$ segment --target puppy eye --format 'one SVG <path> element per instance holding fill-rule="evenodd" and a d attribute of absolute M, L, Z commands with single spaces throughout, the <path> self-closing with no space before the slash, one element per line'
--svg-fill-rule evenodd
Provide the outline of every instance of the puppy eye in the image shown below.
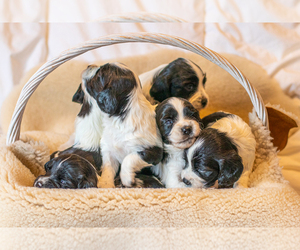
<path fill-rule="evenodd" d="M 164 121 L 164 124 L 168 126 L 173 124 L 173 121 L 170 119 L 168 119 Z"/>
<path fill-rule="evenodd" d="M 187 84 L 185 88 L 190 91 L 194 89 L 194 85 L 192 84 L 188 84 L 188 86 Z"/>
<path fill-rule="evenodd" d="M 62 184 L 66 184 L 66 180 L 62 179 L 60 179 L 60 183 Z"/>

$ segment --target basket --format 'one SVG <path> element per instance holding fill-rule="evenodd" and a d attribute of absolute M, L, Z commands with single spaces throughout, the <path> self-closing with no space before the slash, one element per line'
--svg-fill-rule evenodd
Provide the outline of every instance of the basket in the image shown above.
<path fill-rule="evenodd" d="M 130 33 L 119 35 L 111 35 L 92 40 L 64 52 L 59 56 L 45 63 L 29 80 L 24 87 L 18 100 L 9 128 L 6 141 L 0 160 L 1 173 L 0 180 L 0 226 L 49 227 L 206 227 L 210 226 L 227 227 L 265 227 L 272 226 L 283 227 L 300 225 L 300 200 L 296 192 L 286 184 L 282 177 L 278 161 L 276 150 L 272 144 L 268 129 L 268 118 L 265 106 L 259 94 L 238 68 L 217 53 L 196 43 L 181 38 L 163 34 L 149 33 Z M 251 188 L 218 190 L 210 189 L 94 189 L 79 190 L 41 189 L 29 187 L 35 176 L 20 162 L 11 149 L 12 145 L 19 143 L 22 118 L 26 105 L 30 97 L 46 76 L 62 64 L 67 61 L 90 50 L 110 45 L 129 42 L 135 42 L 154 43 L 173 46 L 191 51 L 211 61 L 231 74 L 247 91 L 255 110 L 250 116 L 250 125 L 257 141 L 257 155 L 253 172 L 251 177 L 253 181 Z M 40 132 L 35 138 L 41 138 L 49 147 L 50 141 L 59 141 L 58 135 Z M 26 174 L 20 174 L 21 169 L 14 166 L 20 166 Z M 285 216 L 278 216 L 283 210 Z"/>

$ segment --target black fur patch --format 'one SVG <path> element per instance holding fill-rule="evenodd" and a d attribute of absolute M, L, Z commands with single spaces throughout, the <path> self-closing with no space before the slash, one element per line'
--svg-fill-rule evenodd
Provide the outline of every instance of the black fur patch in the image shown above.
<path fill-rule="evenodd" d="M 178 113 L 174 107 L 170 104 L 168 102 L 169 99 L 166 99 L 166 100 L 162 102 L 158 105 L 157 106 L 155 110 L 156 112 L 156 119 L 157 125 L 159 129 L 164 143 L 169 144 L 170 142 L 168 138 L 169 135 L 174 125 L 178 119 Z"/>
<path fill-rule="evenodd" d="M 127 107 L 130 100 L 130 94 L 132 93 L 133 89 L 137 87 L 137 83 L 133 72 L 127 69 L 114 64 L 109 64 L 109 63 L 100 67 L 95 76 L 91 79 L 87 85 L 87 89 L 88 93 L 96 99 L 99 107 L 102 111 L 112 116 L 118 116 L 124 119 L 126 115 L 127 111 Z M 98 86 L 95 88 L 96 84 Z"/>
<path fill-rule="evenodd" d="M 142 151 L 139 151 L 138 153 L 143 160 L 148 163 L 153 165 L 157 165 L 162 160 L 163 156 L 163 148 L 157 146 L 153 146 L 153 147 L 146 148 Z"/>
<path fill-rule="evenodd" d="M 58 153 L 54 152 L 50 158 L 51 160 L 45 164 L 46 174 L 37 178 L 34 183 L 34 187 L 53 188 L 72 188 L 84 188 L 97 187 L 97 171 L 99 175 L 102 163 L 102 158 L 100 152 L 100 148 L 94 151 L 86 151 L 76 148 L 72 147 Z"/>
<path fill-rule="evenodd" d="M 83 101 L 83 103 L 80 111 L 77 116 L 80 117 L 84 118 L 87 115 L 89 115 L 92 109 L 92 107 L 87 101 Z"/>
<path fill-rule="evenodd" d="M 186 60 L 182 58 L 178 58 L 166 66 L 160 73 L 153 77 L 153 82 L 152 86 L 150 90 L 150 95 L 157 101 L 161 102 L 166 99 L 170 97 L 180 97 L 188 99 L 197 91 L 199 83 L 199 79 L 196 73 L 193 69 L 191 65 Z"/>
<path fill-rule="evenodd" d="M 201 146 L 196 149 L 193 154 L 191 161 L 192 166 L 195 173 L 206 182 L 205 187 L 209 187 L 213 185 L 218 180 L 219 188 L 229 188 L 233 187 L 234 183 L 239 179 L 243 171 L 242 159 L 238 154 L 238 150 L 229 137 L 227 137 L 225 133 L 221 133 L 217 130 L 212 128 L 207 128 L 202 131 L 195 144 L 199 143 Z"/>
<path fill-rule="evenodd" d="M 84 99 L 84 93 L 82 89 L 82 85 L 80 84 L 76 92 L 73 96 L 72 101 L 78 103 L 82 104 Z"/>
<path fill-rule="evenodd" d="M 213 123 L 221 119 L 227 117 L 232 116 L 234 115 L 222 112 L 217 112 L 213 113 L 203 118 L 202 117 L 202 122 L 204 126 L 205 127 L 206 127 L 211 123 Z"/>

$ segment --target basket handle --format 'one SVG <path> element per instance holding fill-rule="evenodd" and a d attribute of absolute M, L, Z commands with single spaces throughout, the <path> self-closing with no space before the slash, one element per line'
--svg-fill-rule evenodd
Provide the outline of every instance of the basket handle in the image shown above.
<path fill-rule="evenodd" d="M 133 42 L 137 42 L 154 43 L 168 45 L 185 49 L 200 55 L 224 69 L 229 73 L 244 87 L 248 94 L 259 118 L 268 129 L 268 120 L 267 111 L 260 95 L 257 91 L 239 70 L 239 69 L 217 53 L 205 47 L 198 44 L 179 37 L 156 33 L 127 33 L 125 34 L 117 34 L 105 36 L 94 40 L 91 40 L 63 52 L 57 57 L 47 62 L 42 66 L 38 70 L 28 81 L 23 88 L 21 92 L 14 111 L 9 127 L 7 135 L 6 144 L 9 145 L 20 138 L 20 134 L 21 122 L 27 102 L 36 89 L 46 76 L 62 64 L 67 61 L 86 52 L 97 48 L 115 44 Z"/>

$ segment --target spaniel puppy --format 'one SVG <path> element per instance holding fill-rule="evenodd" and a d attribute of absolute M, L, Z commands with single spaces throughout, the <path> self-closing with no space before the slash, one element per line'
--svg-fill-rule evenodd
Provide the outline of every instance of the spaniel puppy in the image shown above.
<path fill-rule="evenodd" d="M 189 100 L 196 109 L 200 110 L 206 107 L 208 103 L 208 96 L 205 90 L 206 74 L 202 71 L 200 67 L 188 59 L 178 58 L 170 63 L 162 65 L 152 70 L 142 74 L 139 77 L 141 81 L 143 92 L 146 97 L 152 104 L 156 104 L 170 97 L 180 97 Z"/>
<path fill-rule="evenodd" d="M 38 177 L 34 183 L 34 187 L 43 188 L 61 188 L 65 189 L 88 188 L 97 187 L 102 161 L 101 157 L 100 150 L 92 152 L 79 149 L 72 147 L 64 151 L 53 153 L 50 157 L 50 161 L 45 164 L 46 174 Z"/>
<path fill-rule="evenodd" d="M 103 132 L 101 140 L 101 150 L 103 158 L 103 163 L 100 187 L 114 187 L 114 179 L 121 163 L 120 177 L 123 185 L 129 188 L 135 184 L 135 173 L 140 171 L 144 167 L 154 164 L 158 164 L 162 159 L 163 151 L 161 137 L 156 125 L 155 116 L 155 109 L 145 97 L 142 92 L 140 81 L 134 73 L 124 65 L 117 63 L 109 63 L 100 67 L 96 66 L 91 66 L 84 71 L 82 75 L 83 79 L 83 86 L 87 86 L 86 89 L 90 96 L 97 104 L 100 109 L 103 127 Z"/>
<path fill-rule="evenodd" d="M 190 102 L 182 98 L 171 97 L 165 100 L 156 106 L 156 121 L 161 134 L 164 145 L 164 157 L 161 163 L 152 167 L 152 171 L 159 177 L 164 185 L 168 188 L 183 188 L 187 187 L 181 178 L 181 172 L 186 164 L 185 157 L 185 149 L 189 148 L 195 141 L 201 132 L 202 125 L 198 110 L 196 110 Z"/>
<path fill-rule="evenodd" d="M 219 188 L 248 187 L 249 174 L 251 173 L 255 157 L 255 152 L 256 142 L 249 126 L 239 117 L 235 115 L 222 112 L 217 112 L 203 118 L 202 121 L 206 128 L 202 130 L 194 145 L 189 148 L 186 152 L 187 165 L 181 174 L 181 178 L 186 185 L 190 187 L 199 188 L 217 187 Z"/>
<path fill-rule="evenodd" d="M 49 162 L 45 164 L 46 175 L 37 178 L 34 184 L 35 187 L 58 188 L 77 188 L 96 187 L 98 182 L 98 176 L 102 163 L 100 144 L 103 129 L 102 126 L 102 115 L 97 103 L 90 93 L 96 94 L 100 92 L 101 87 L 97 82 L 87 83 L 83 78 L 83 83 L 79 85 L 79 87 L 73 97 L 73 101 L 82 104 L 81 109 L 75 121 L 75 128 L 74 139 L 72 136 L 67 143 L 67 145 L 71 144 L 72 146 L 58 153 L 51 155 Z M 66 148 L 65 144 L 62 148 Z"/>

